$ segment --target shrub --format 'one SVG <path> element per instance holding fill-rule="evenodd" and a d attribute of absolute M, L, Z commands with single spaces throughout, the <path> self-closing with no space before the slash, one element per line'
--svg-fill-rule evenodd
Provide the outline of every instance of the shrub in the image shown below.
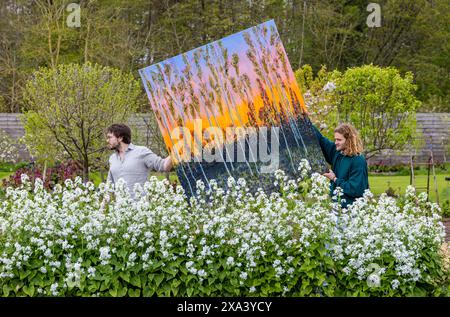
<path fill-rule="evenodd" d="M 443 217 L 450 217 L 450 200 L 448 199 L 446 199 L 442 204 L 442 213 Z"/>
<path fill-rule="evenodd" d="M 80 162 L 83 167 L 83 178 L 87 181 L 89 177 L 89 171 L 95 162 L 103 162 L 106 158 L 104 130 L 111 124 L 117 122 L 126 122 L 129 116 L 137 109 L 139 96 L 141 91 L 138 81 L 129 73 L 125 73 L 117 69 L 88 62 L 82 65 L 76 64 L 60 64 L 54 68 L 38 68 L 26 83 L 24 89 L 24 102 L 26 110 L 23 119 L 25 133 L 24 140 L 31 154 L 36 157 L 40 163 L 52 164 L 55 158 L 62 155 L 65 159 L 69 158 Z"/>
<path fill-rule="evenodd" d="M 198 196 L 187 201 L 181 186 L 174 188 L 167 180 L 159 181 L 154 176 L 143 187 L 135 185 L 136 199 L 131 198 L 122 179 L 113 189 L 110 183 L 103 183 L 97 188 L 90 182 L 83 184 L 80 177 L 54 186 L 53 191 L 46 191 L 38 178 L 33 188 L 26 175 L 22 176 L 22 186 L 8 189 L 4 203 L 0 207 L 0 296 L 292 296 L 443 295 L 448 285 L 448 275 L 439 252 L 445 235 L 437 204 L 427 202 L 423 194 L 416 197 L 409 187 L 403 199 L 396 200 L 383 195 L 376 201 L 369 191 L 348 209 L 340 209 L 341 191 L 337 190 L 332 200 L 328 193 L 328 180 L 317 173 L 305 178 L 308 164 L 303 164 L 302 179 L 288 180 L 282 171 L 276 171 L 278 191 L 269 195 L 261 191 L 251 195 L 244 179 L 235 180 L 230 178 L 226 189 L 218 188 L 213 180 L 210 188 L 198 182 Z"/>
<path fill-rule="evenodd" d="M 328 73 L 323 66 L 314 78 L 310 65 L 305 65 L 294 73 L 298 82 L 304 93 L 305 102 L 309 109 L 310 114 L 314 116 L 316 125 L 323 129 L 323 133 L 332 139 L 334 135 L 333 130 L 339 123 L 346 122 L 352 123 L 358 130 L 364 145 L 364 153 L 367 159 L 385 149 L 393 149 L 400 151 L 408 147 L 420 148 L 421 143 L 417 137 L 415 111 L 420 106 L 420 102 L 415 96 L 417 87 L 413 82 L 413 75 L 409 71 L 403 75 L 394 67 L 382 67 L 371 65 L 349 68 L 342 73 L 336 70 Z"/>
<path fill-rule="evenodd" d="M 82 175 L 82 168 L 80 164 L 70 159 L 67 163 L 61 163 L 57 164 L 54 168 L 50 168 L 46 169 L 45 175 L 45 180 L 43 183 L 44 188 L 49 189 L 53 189 L 56 184 L 62 184 L 67 179 L 73 179 L 77 176 Z M 7 179 L 3 179 L 3 187 L 18 187 L 22 185 L 22 179 L 21 175 L 27 175 L 31 182 L 34 183 L 36 179 L 43 179 L 43 171 L 38 167 L 30 166 L 22 167 L 16 170 L 16 172 Z"/>
<path fill-rule="evenodd" d="M 17 160 L 18 156 L 18 151 L 17 144 L 12 138 L 7 135 L 5 131 L 1 130 L 0 131 L 0 164 L 3 163 L 9 163 L 14 162 Z"/>

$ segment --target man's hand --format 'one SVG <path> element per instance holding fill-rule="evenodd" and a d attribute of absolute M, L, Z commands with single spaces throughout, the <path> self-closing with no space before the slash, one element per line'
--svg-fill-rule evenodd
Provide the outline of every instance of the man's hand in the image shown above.
<path fill-rule="evenodd" d="M 335 181 L 336 177 L 336 176 L 332 170 L 328 170 L 330 171 L 327 173 L 325 173 L 322 175 L 328 178 L 332 181 Z"/>
<path fill-rule="evenodd" d="M 167 157 L 166 157 L 164 165 L 164 169 L 167 173 L 168 172 L 172 169 L 173 165 L 173 164 L 172 160 L 170 156 L 169 156 Z"/>

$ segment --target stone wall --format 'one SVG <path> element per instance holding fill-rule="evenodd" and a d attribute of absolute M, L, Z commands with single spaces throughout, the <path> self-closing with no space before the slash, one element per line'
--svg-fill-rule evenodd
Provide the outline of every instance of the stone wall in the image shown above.
<path fill-rule="evenodd" d="M 369 160 L 369 164 L 382 164 L 386 165 L 409 164 L 411 154 L 416 156 L 415 162 L 426 162 L 430 154 L 430 149 L 432 149 L 435 162 L 439 162 L 450 161 L 450 113 L 417 113 L 417 129 L 421 131 L 424 145 L 419 151 L 407 150 L 398 153 L 393 150 L 389 150 L 375 156 Z M 154 117 L 152 113 L 144 114 L 136 114 L 131 117 L 128 123 L 132 128 L 134 132 L 133 142 L 148 146 L 155 152 L 161 155 L 165 154 L 165 149 L 163 144 L 157 141 L 160 136 L 159 130 L 155 125 Z M 24 135 L 24 131 L 23 126 L 20 120 L 20 114 L 12 114 L 0 113 L 0 131 L 4 131 L 12 137 L 16 139 Z M 20 152 L 21 159 L 27 160 L 31 157 L 23 147 Z"/>
<path fill-rule="evenodd" d="M 409 164 L 412 154 L 414 157 L 414 162 L 419 163 L 426 163 L 430 156 L 430 150 L 432 150 L 435 163 L 450 162 L 450 113 L 417 113 L 416 117 L 417 123 L 417 128 L 422 134 L 419 139 L 423 145 L 419 150 L 415 150 L 411 146 L 409 150 L 400 151 L 390 150 L 386 150 L 370 159 L 368 164 L 375 165 L 373 164 L 394 165 Z"/>

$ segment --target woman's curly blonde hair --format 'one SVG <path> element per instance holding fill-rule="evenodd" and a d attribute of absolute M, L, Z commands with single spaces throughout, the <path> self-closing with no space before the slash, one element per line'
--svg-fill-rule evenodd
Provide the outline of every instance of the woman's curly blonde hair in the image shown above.
<path fill-rule="evenodd" d="M 355 127 L 350 124 L 346 123 L 342 123 L 333 131 L 343 135 L 346 140 L 344 146 L 343 154 L 347 156 L 360 155 L 363 151 L 363 145 L 360 137 L 358 132 Z"/>

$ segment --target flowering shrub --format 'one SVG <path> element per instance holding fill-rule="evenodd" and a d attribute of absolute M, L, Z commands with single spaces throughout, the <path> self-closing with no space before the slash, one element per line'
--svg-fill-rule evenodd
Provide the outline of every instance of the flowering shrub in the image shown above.
<path fill-rule="evenodd" d="M 154 176 L 143 187 L 135 185 L 136 199 L 131 198 L 123 181 L 119 181 L 115 189 L 108 183 L 101 183 L 97 189 L 91 182 L 83 184 L 80 178 L 56 185 L 52 192 L 46 191 L 38 178 L 33 185 L 24 174 L 21 187 L 7 189 L 5 199 L 0 206 L 0 296 L 257 296 L 416 295 L 442 295 L 448 285 L 448 273 L 440 250 L 444 234 L 436 205 L 425 201 L 423 195 L 416 197 L 409 188 L 403 200 L 396 201 L 384 195 L 377 202 L 369 192 L 347 210 L 340 208 L 340 191 L 332 200 L 328 197 L 328 180 L 317 173 L 307 178 L 309 165 L 303 161 L 298 180 L 288 180 L 282 171 L 276 171 L 276 185 L 280 191 L 268 195 L 261 191 L 254 194 L 249 193 L 244 179 L 235 180 L 230 178 L 226 189 L 218 188 L 213 180 L 209 189 L 199 181 L 198 196 L 187 201 L 181 186 L 173 188 L 167 180 L 159 181 Z"/>
<path fill-rule="evenodd" d="M 16 142 L 10 137 L 7 135 L 5 131 L 1 130 L 0 131 L 0 163 L 11 162 L 15 162 L 18 157 L 18 150 Z"/>
<path fill-rule="evenodd" d="M 53 189 L 56 184 L 61 184 L 67 179 L 73 179 L 77 176 L 82 175 L 82 169 L 80 165 L 76 162 L 70 159 L 67 163 L 59 163 L 56 167 L 46 169 L 46 175 L 45 180 L 43 184 L 44 188 L 49 189 Z M 8 178 L 3 180 L 3 187 L 19 187 L 22 183 L 22 179 L 21 175 L 23 174 L 27 175 L 29 180 L 33 183 L 37 179 L 43 179 L 43 171 L 38 167 L 23 167 L 18 169 L 15 173 Z"/>

